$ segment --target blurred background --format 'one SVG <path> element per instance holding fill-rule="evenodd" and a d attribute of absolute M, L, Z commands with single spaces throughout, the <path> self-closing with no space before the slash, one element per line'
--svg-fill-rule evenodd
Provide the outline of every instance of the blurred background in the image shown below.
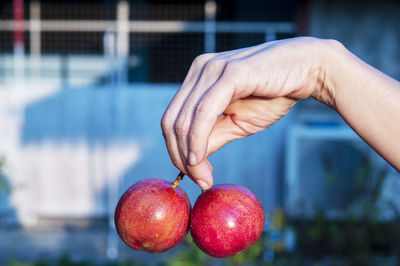
<path fill-rule="evenodd" d="M 214 167 L 215 183 L 234 183 L 246 186 L 260 198 L 266 213 L 265 231 L 259 242 L 251 249 L 230 259 L 220 260 L 207 257 L 193 245 L 189 238 L 165 254 L 150 255 L 130 250 L 119 240 L 113 225 L 113 212 L 118 199 L 129 186 L 143 178 L 160 178 L 172 181 L 178 173 L 168 158 L 159 123 L 164 110 L 183 80 L 194 57 L 205 52 L 217 52 L 255 45 L 268 41 L 304 35 L 337 39 L 360 58 L 396 79 L 400 79 L 400 5 L 399 1 L 289 0 L 274 1 L 176 0 L 172 1 L 152 0 L 129 1 L 3 0 L 0 4 L 0 265 L 400 265 L 400 174 L 391 167 L 353 132 L 334 111 L 312 100 L 300 101 L 290 114 L 264 132 L 229 144 L 210 157 Z M 193 205 L 201 190 L 186 178 L 180 185 L 187 191 Z"/>

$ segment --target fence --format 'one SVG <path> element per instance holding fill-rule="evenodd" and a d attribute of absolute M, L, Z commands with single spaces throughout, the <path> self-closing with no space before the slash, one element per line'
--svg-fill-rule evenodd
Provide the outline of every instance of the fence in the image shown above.
<path fill-rule="evenodd" d="M 79 8 L 73 5 L 63 6 L 73 10 L 70 15 L 66 16 L 56 12 L 62 5 L 56 8 L 50 4 L 31 1 L 25 12 L 29 18 L 22 21 L 7 19 L 0 20 L 0 38 L 5 39 L 3 49 L 0 44 L 0 52 L 3 56 L 0 67 L 0 83 L 10 83 L 17 73 L 27 78 L 44 78 L 63 85 L 76 86 L 106 82 L 114 71 L 118 74 L 118 80 L 125 82 L 181 82 L 193 58 L 199 54 L 231 49 L 277 39 L 280 35 L 293 36 L 296 31 L 296 24 L 292 22 L 220 22 L 216 20 L 217 2 L 208 0 L 203 4 L 180 5 L 177 12 L 181 15 L 172 15 L 174 6 L 167 5 L 144 9 L 143 6 L 137 6 L 126 1 L 119 1 L 114 6 L 109 3 L 99 10 L 98 5 L 89 5 L 85 9 L 94 9 L 94 15 L 79 15 Z M 12 32 L 22 30 L 25 37 L 24 51 L 17 53 L 14 45 L 14 54 L 12 54 Z M 87 55 L 92 55 L 93 64 L 81 64 Z M 182 20 L 168 20 L 175 17 Z M 99 69 L 94 66 L 104 66 Z M 198 18 L 202 20 L 190 20 Z"/>
<path fill-rule="evenodd" d="M 135 165 L 135 178 L 151 169 L 154 158 L 159 158 L 158 172 L 153 176 L 173 176 L 176 169 L 172 169 L 159 130 L 159 118 L 177 86 L 151 85 L 141 89 L 120 91 L 113 95 L 109 89 L 115 86 L 102 86 L 107 90 L 94 89 L 95 84 L 125 84 L 129 82 L 181 82 L 193 58 L 201 53 L 221 51 L 278 39 L 281 34 L 294 35 L 297 25 L 292 22 L 217 22 L 217 4 L 214 0 L 203 3 L 176 6 L 164 5 L 146 7 L 131 4 L 126 1 L 119 1 L 115 5 L 108 3 L 103 5 L 79 4 L 58 5 L 31 0 L 25 10 L 25 20 L 17 21 L 11 18 L 12 5 L 0 21 L 0 88 L 9 87 L 11 92 L 15 81 L 31 84 L 10 98 L 17 99 L 24 93 L 26 103 L 10 102 L 3 96 L 3 108 L 0 114 L 13 123 L 7 124 L 8 135 L 4 136 L 0 142 L 1 152 L 14 167 L 10 171 L 13 181 L 25 183 L 28 190 L 15 196 L 16 208 L 22 223 L 34 222 L 38 215 L 82 217 L 91 216 L 109 216 L 110 228 L 107 253 L 111 257 L 115 257 L 118 251 L 117 239 L 112 226 L 112 214 L 118 192 L 118 180 L 124 175 L 132 174 L 132 169 Z M 42 88 L 44 83 L 49 87 L 86 87 L 94 90 L 83 90 L 76 93 L 68 90 L 60 92 L 45 91 L 41 97 L 46 99 L 43 103 L 39 102 L 35 87 Z M 237 161 L 246 144 L 235 147 L 240 152 L 222 155 L 219 160 L 221 166 L 227 157 Z M 16 30 L 24 32 L 22 46 L 13 44 L 13 34 Z M 257 141 L 254 150 L 260 161 L 267 152 Z M 138 145 L 133 139 L 144 143 L 151 142 L 151 148 Z M 137 163 L 139 154 L 153 158 L 143 158 L 138 167 Z M 140 130 L 148 129 L 143 136 L 137 133 L 136 124 Z M 69 199 L 70 193 L 66 187 L 74 191 L 74 199 Z M 112 143 L 112 137 L 122 139 L 120 143 Z M 228 174 L 232 178 L 240 176 L 240 172 Z M 70 8 L 68 15 L 57 11 Z M 148 91 L 152 88 L 163 89 L 163 94 L 156 90 Z M 0 94 L 7 96 L 7 90 L 0 90 Z M 254 177 L 254 188 L 260 186 Z M 83 10 L 92 10 L 96 12 L 86 14 Z M 32 172 L 35 176 L 34 180 L 29 179 Z M 78 139 L 81 143 L 76 141 L 76 134 L 81 134 Z M 256 167 L 250 167 L 255 175 Z M 157 100 L 156 108 L 151 105 Z M 250 173 L 243 167 L 242 172 Z M 42 84 L 33 86 L 36 81 Z M 125 139 L 117 134 L 126 135 Z"/>

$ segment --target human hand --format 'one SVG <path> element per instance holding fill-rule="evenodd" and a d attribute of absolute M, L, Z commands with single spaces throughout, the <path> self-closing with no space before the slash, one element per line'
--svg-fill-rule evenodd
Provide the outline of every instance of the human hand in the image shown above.
<path fill-rule="evenodd" d="M 313 96 L 324 102 L 330 102 L 329 94 L 325 89 L 325 72 L 323 66 L 323 41 L 315 38 L 295 38 L 286 40 L 271 42 L 248 48 L 219 53 L 201 55 L 195 59 L 181 87 L 169 105 L 162 118 L 161 125 L 169 154 L 174 165 L 190 177 L 204 190 L 209 188 L 213 185 L 212 167 L 207 157 L 230 141 L 248 136 L 265 129 L 286 114 L 298 99 L 302 99 Z"/>

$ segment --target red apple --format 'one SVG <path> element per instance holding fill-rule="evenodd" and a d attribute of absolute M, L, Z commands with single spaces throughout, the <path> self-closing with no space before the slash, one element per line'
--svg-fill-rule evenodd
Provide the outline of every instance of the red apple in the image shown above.
<path fill-rule="evenodd" d="M 252 246 L 260 238 L 264 225 L 264 212 L 261 203 L 254 194 L 244 187 L 232 184 L 224 184 L 215 186 L 209 190 L 201 194 L 195 203 L 191 214 L 190 227 L 190 231 L 194 241 L 200 249 L 212 256 L 220 258 L 232 256 Z"/>
<path fill-rule="evenodd" d="M 159 179 L 147 179 L 138 182 L 131 186 L 121 197 L 116 207 L 114 220 L 118 234 L 127 245 L 136 250 L 141 250 L 152 253 L 156 253 L 163 252 L 177 245 L 187 234 L 191 207 L 188 197 L 184 190 L 166 181 Z"/>

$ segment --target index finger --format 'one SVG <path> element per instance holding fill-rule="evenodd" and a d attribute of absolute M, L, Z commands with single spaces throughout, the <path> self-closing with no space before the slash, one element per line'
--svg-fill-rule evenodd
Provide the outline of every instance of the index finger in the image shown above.
<path fill-rule="evenodd" d="M 194 112 L 189 133 L 189 151 L 194 154 L 197 163 L 202 162 L 205 158 L 207 151 L 209 137 L 215 125 L 218 118 L 232 101 L 237 93 L 236 90 L 239 84 L 237 82 L 238 79 L 233 76 L 223 74 L 219 80 L 206 92 L 197 105 Z"/>

